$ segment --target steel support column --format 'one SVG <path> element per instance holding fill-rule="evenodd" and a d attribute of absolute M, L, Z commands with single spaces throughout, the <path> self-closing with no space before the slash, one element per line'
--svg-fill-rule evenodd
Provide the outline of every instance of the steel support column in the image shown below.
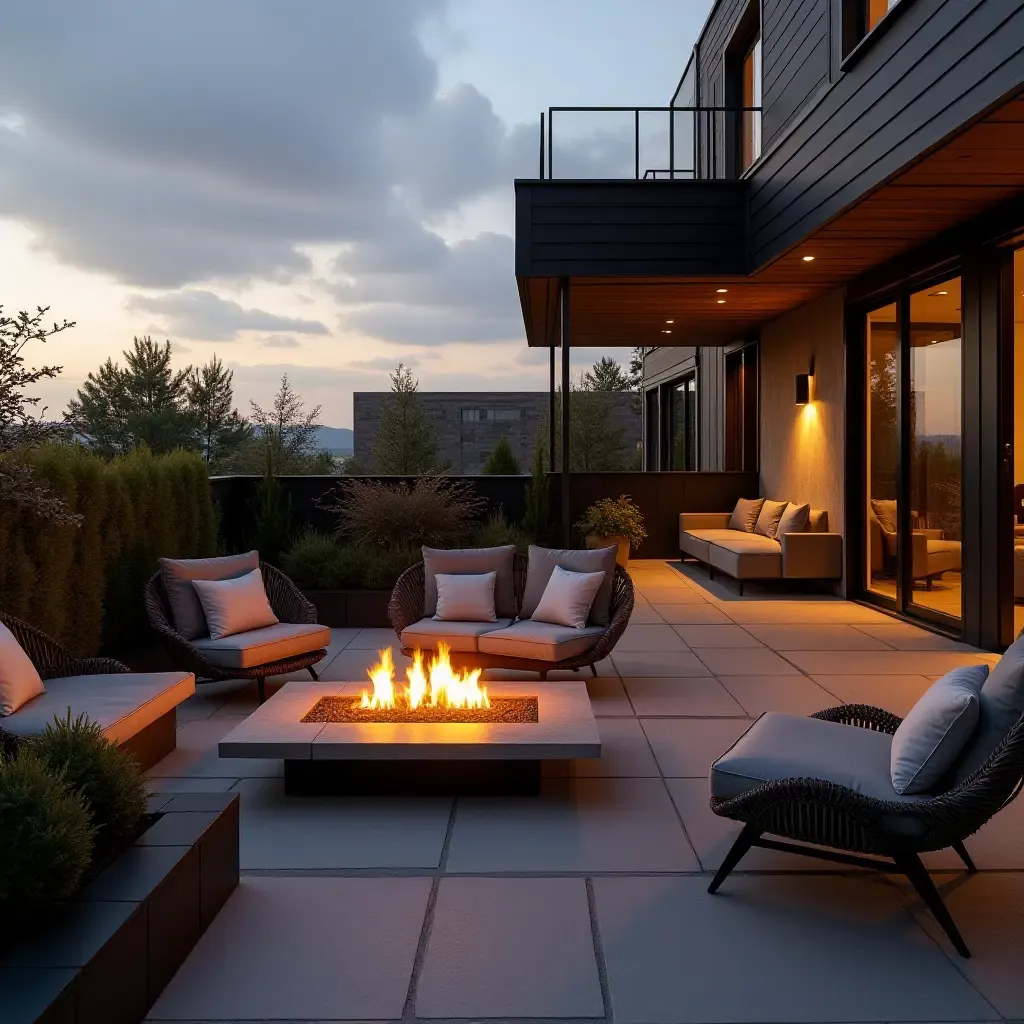
<path fill-rule="evenodd" d="M 569 548 L 571 538 L 569 443 L 570 349 L 570 291 L 568 279 L 563 278 L 561 282 L 561 366 L 562 372 L 561 391 L 561 512 L 563 545 Z"/>
<path fill-rule="evenodd" d="M 548 443 L 549 455 L 549 472 L 554 473 L 556 469 L 556 355 L 553 345 L 550 350 L 549 409 L 549 421 L 548 425 L 549 431 Z"/>

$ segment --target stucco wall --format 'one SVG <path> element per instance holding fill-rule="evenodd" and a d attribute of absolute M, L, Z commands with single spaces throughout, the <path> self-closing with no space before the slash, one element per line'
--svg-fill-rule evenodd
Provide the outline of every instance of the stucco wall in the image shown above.
<path fill-rule="evenodd" d="M 845 473 L 845 383 L 843 327 L 844 294 L 841 288 L 769 324 L 761 331 L 761 415 L 760 458 L 761 494 L 769 498 L 805 502 L 828 511 L 830 531 L 844 533 Z M 795 405 L 795 377 L 808 371 L 814 361 L 814 402 L 806 407 Z"/>

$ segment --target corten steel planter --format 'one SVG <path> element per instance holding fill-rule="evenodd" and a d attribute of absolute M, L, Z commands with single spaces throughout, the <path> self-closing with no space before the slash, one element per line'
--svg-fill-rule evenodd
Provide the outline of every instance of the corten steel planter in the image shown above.
<path fill-rule="evenodd" d="M 302 594 L 316 609 L 318 623 L 333 628 L 365 628 L 389 626 L 388 607 L 391 591 L 360 590 L 303 590 Z"/>
<path fill-rule="evenodd" d="M 239 883 L 239 799 L 236 793 L 196 793 L 179 795 L 161 794 L 151 799 L 151 809 L 160 815 L 152 826 L 84 888 L 61 917 L 39 933 L 0 954 L 0 1020 L 12 1024 L 139 1024 Z"/>
<path fill-rule="evenodd" d="M 628 537 L 620 536 L 603 536 L 595 534 L 589 534 L 586 538 L 587 549 L 597 549 L 614 546 L 617 550 L 616 563 L 624 569 L 628 567 L 630 552 L 630 541 Z"/>

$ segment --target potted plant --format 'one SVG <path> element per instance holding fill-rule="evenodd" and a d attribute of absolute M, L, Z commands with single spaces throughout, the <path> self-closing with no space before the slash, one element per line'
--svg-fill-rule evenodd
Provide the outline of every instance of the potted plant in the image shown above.
<path fill-rule="evenodd" d="M 625 568 L 628 564 L 630 547 L 637 548 L 647 536 L 640 510 L 628 495 L 621 495 L 618 499 L 604 498 L 591 505 L 577 525 L 577 529 L 584 535 L 588 549 L 615 545 L 618 549 L 617 563 Z"/>

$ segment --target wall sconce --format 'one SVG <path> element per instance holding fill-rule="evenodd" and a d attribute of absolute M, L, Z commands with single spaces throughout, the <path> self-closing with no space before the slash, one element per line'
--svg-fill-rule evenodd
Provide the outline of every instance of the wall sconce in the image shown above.
<path fill-rule="evenodd" d="M 813 382 L 814 378 L 812 373 L 805 373 L 796 375 L 796 404 L 801 406 L 810 404 L 813 400 Z"/>

